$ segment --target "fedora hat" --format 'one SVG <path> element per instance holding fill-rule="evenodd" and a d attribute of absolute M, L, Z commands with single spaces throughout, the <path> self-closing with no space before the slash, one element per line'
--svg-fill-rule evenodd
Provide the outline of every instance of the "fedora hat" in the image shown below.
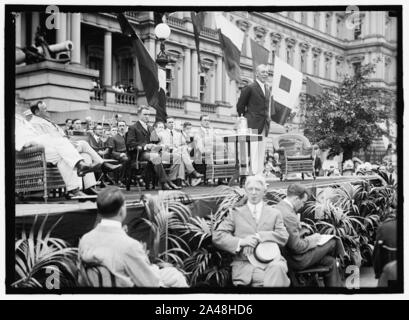
<path fill-rule="evenodd" d="M 279 260 L 281 257 L 279 246 L 274 242 L 270 241 L 266 241 L 260 243 L 255 247 L 253 253 L 247 257 L 251 264 L 256 267 L 263 269 L 265 269 L 269 263 L 275 260 Z"/>

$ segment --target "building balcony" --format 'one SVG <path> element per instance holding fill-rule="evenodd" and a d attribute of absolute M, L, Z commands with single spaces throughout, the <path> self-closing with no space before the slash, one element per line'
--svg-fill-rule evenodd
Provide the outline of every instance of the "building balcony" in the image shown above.
<path fill-rule="evenodd" d="M 202 113 L 211 114 L 216 113 L 218 105 L 216 104 L 201 102 L 201 106 L 200 109 Z"/>

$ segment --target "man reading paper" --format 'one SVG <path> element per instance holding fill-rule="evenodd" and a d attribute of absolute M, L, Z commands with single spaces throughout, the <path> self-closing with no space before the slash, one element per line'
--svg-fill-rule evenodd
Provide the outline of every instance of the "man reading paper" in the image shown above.
<path fill-rule="evenodd" d="M 338 254 L 342 256 L 344 252 L 342 245 L 338 239 L 334 238 L 328 239 L 324 239 L 321 234 L 315 233 L 307 237 L 303 237 L 300 222 L 297 213 L 304 205 L 308 198 L 308 193 L 306 188 L 299 184 L 291 184 L 287 190 L 287 197 L 277 204 L 275 208 L 281 212 L 289 237 L 288 241 L 284 250 L 283 254 L 287 261 L 289 268 L 295 270 L 303 270 L 310 267 L 317 266 L 329 267 L 329 271 L 324 277 L 324 282 L 327 287 L 341 287 L 342 285 L 339 272 L 337 266 L 336 257 Z"/>

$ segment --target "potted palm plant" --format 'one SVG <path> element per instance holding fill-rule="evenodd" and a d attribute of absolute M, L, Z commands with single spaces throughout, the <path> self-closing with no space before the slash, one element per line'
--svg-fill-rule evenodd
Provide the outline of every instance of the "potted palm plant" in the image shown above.
<path fill-rule="evenodd" d="M 77 286 L 77 270 L 76 266 L 77 254 L 77 249 L 70 247 L 64 240 L 57 238 L 51 236 L 52 231 L 61 219 L 58 220 L 49 230 L 45 235 L 44 230 L 47 217 L 44 218 L 37 232 L 36 229 L 37 215 L 29 233 L 23 230 L 20 238 L 16 240 L 15 247 L 15 271 L 16 277 L 11 286 L 15 288 L 37 288 L 58 289 L 62 287 Z M 52 275 L 53 281 L 48 281 Z"/>

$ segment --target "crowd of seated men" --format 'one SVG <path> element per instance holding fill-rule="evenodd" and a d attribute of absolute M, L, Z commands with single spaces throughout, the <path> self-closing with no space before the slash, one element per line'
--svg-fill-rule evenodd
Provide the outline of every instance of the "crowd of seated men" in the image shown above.
<path fill-rule="evenodd" d="M 114 165 L 106 162 L 89 144 L 86 140 L 74 139 L 50 119 L 48 115 L 46 102 L 39 101 L 30 107 L 30 115 L 25 118 L 16 114 L 16 118 L 15 145 L 16 151 L 20 151 L 29 146 L 40 145 L 44 147 L 46 161 L 51 164 L 56 165 L 66 185 L 67 198 L 85 196 L 85 193 L 92 194 L 98 193 L 95 188 L 96 182 L 94 172 L 98 172 L 105 171 L 106 172 L 118 170 L 122 165 Z"/>
<path fill-rule="evenodd" d="M 136 114 L 137 120 L 132 124 L 127 124 L 118 114 L 114 121 L 99 122 L 87 117 L 83 119 L 65 119 L 65 125 L 61 127 L 49 119 L 47 112 L 47 107 L 44 102 L 40 101 L 30 107 L 32 114 L 28 122 L 40 133 L 56 136 L 71 144 L 85 163 L 90 166 L 98 164 L 102 164 L 83 175 L 82 181 L 73 184 L 76 188 L 68 187 L 67 197 L 80 196 L 84 194 L 98 194 L 96 186 L 104 187 L 106 183 L 114 184 L 123 189 L 132 182 L 149 190 L 158 186 L 164 190 L 177 190 L 190 185 L 195 186 L 201 183 L 213 184 L 213 181 L 204 181 L 205 167 L 212 164 L 215 158 L 215 140 L 217 135 L 210 125 L 209 116 L 203 114 L 200 118 L 200 127 L 193 134 L 191 122 L 185 122 L 181 128 L 175 128 L 175 118 L 169 117 L 165 123 L 157 122 L 152 127 L 149 123 L 149 111 L 147 106 L 139 106 Z M 138 166 L 142 172 L 143 179 L 133 173 L 137 162 L 148 164 L 144 166 Z M 219 178 L 218 184 L 226 183 Z"/>

